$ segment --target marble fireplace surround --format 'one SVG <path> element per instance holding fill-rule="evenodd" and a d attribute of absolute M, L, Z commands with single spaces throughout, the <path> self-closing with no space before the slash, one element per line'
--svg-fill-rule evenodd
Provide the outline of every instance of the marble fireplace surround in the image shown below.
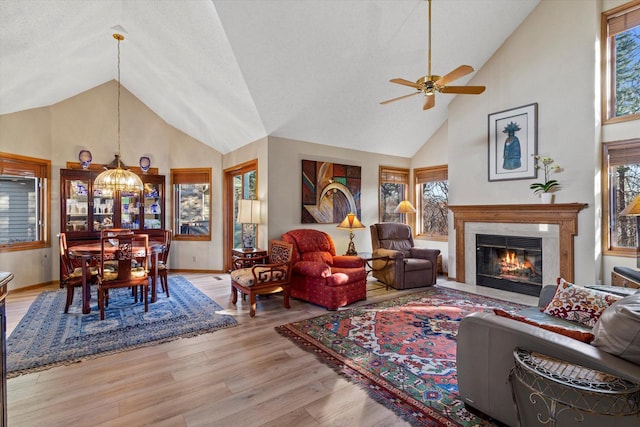
<path fill-rule="evenodd" d="M 589 205 L 582 203 L 568 203 L 564 204 L 550 204 L 468 205 L 448 206 L 454 215 L 454 226 L 456 239 L 455 248 L 456 257 L 455 262 L 456 282 L 475 284 L 475 234 L 519 235 L 543 238 L 543 267 L 549 273 L 543 273 L 543 283 L 553 283 L 558 275 L 569 281 L 574 281 L 574 236 L 578 234 L 578 213 Z M 467 238 L 474 242 L 466 242 Z"/>

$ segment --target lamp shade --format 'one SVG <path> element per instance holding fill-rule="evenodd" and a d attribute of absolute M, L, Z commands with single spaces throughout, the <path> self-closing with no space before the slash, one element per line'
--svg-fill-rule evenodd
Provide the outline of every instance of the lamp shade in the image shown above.
<path fill-rule="evenodd" d="M 353 213 L 349 213 L 345 218 L 337 227 L 337 228 L 342 229 L 346 229 L 350 230 L 355 229 L 364 229 L 365 227 L 358 219 L 356 215 Z"/>
<path fill-rule="evenodd" d="M 243 224 L 258 224 L 260 220 L 260 200 L 240 199 L 238 206 L 238 211 L 237 222 Z"/>
<path fill-rule="evenodd" d="M 620 212 L 620 216 L 640 216 L 640 194 L 639 194 Z"/>
<path fill-rule="evenodd" d="M 417 211 L 416 210 L 411 203 L 411 202 L 407 200 L 404 200 L 395 208 L 394 213 L 399 213 L 403 214 L 410 213 L 414 213 Z"/>

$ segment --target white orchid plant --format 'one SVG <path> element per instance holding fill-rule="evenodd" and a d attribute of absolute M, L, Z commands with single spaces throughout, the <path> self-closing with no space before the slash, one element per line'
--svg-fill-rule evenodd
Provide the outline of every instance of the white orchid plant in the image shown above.
<path fill-rule="evenodd" d="M 554 163 L 553 158 L 537 155 L 533 155 L 536 161 L 535 166 L 536 169 L 542 169 L 544 173 L 544 183 L 534 183 L 530 185 L 530 189 L 534 190 L 534 194 L 545 193 L 556 191 L 560 189 L 560 185 L 558 181 L 554 179 L 550 179 L 551 172 L 559 172 L 562 170 L 560 166 Z"/>

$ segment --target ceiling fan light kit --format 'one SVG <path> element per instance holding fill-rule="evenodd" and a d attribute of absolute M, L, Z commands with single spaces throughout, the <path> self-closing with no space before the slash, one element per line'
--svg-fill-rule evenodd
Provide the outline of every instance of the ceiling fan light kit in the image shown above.
<path fill-rule="evenodd" d="M 398 78 L 391 79 L 390 82 L 414 88 L 416 92 L 380 102 L 383 105 L 415 95 L 424 93 L 425 97 L 423 111 L 435 107 L 435 92 L 455 94 L 480 94 L 485 91 L 485 86 L 447 86 L 447 84 L 471 73 L 474 71 L 473 67 L 466 65 L 462 65 L 458 67 L 444 76 L 434 75 L 431 72 L 431 0 L 428 0 L 428 22 L 429 20 L 428 33 L 429 37 L 428 44 L 428 71 L 426 75 L 418 79 L 415 83 L 406 79 Z"/>

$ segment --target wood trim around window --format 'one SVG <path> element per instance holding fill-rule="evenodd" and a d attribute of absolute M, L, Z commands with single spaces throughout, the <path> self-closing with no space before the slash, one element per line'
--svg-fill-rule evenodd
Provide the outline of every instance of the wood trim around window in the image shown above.
<path fill-rule="evenodd" d="M 629 13 L 635 13 L 631 11 L 636 8 L 640 8 L 640 0 L 634 0 L 630 2 L 602 13 L 601 16 L 601 45 L 600 49 L 601 63 L 601 98 L 602 124 L 611 124 L 635 120 L 640 120 L 640 113 L 627 115 L 618 117 L 612 117 L 611 112 L 615 109 L 614 98 L 610 94 L 615 92 L 614 81 L 611 77 L 614 65 L 609 62 L 609 52 L 612 47 L 612 39 L 609 35 L 609 21 L 619 16 Z"/>
<path fill-rule="evenodd" d="M 232 269 L 231 263 L 232 259 L 231 255 L 233 247 L 233 229 L 232 225 L 234 224 L 233 213 L 234 206 L 233 177 L 239 174 L 243 174 L 247 172 L 255 171 L 256 175 L 256 194 L 259 194 L 259 182 L 258 159 L 255 159 L 224 169 L 223 212 L 223 261 L 224 271 L 228 271 Z"/>
<path fill-rule="evenodd" d="M 173 230 L 173 240 L 192 241 L 210 241 L 212 238 L 212 217 L 213 213 L 211 208 L 213 204 L 212 189 L 212 168 L 172 168 L 170 171 L 170 181 L 172 221 L 171 230 Z M 178 220 L 176 209 L 177 200 L 175 190 L 175 185 L 180 184 L 192 184 L 195 183 L 209 183 L 209 203 L 210 209 L 208 221 L 209 223 L 209 235 L 191 235 L 181 234 L 177 232 L 176 227 Z M 197 177 L 197 182 L 191 179 L 190 176 Z M 202 182 L 203 179 L 209 182 Z"/>
<path fill-rule="evenodd" d="M 602 218 L 601 227 L 602 233 L 601 237 L 603 255 L 627 257 L 636 257 L 637 253 L 637 248 L 622 248 L 618 247 L 612 248 L 611 244 L 610 227 L 611 220 L 610 215 L 610 192 L 609 156 L 608 151 L 611 149 L 620 150 L 625 148 L 625 146 L 638 146 L 640 143 L 640 138 L 613 142 L 604 143 L 602 147 L 602 156 L 601 175 L 602 189 L 601 187 L 602 197 Z"/>
<path fill-rule="evenodd" d="M 9 163 L 17 162 L 25 164 L 25 169 L 37 171 L 36 175 L 45 181 L 45 189 L 41 189 L 40 195 L 42 204 L 40 208 L 41 228 L 41 240 L 10 245 L 0 245 L 0 252 L 6 252 L 46 248 L 51 246 L 51 161 L 49 160 L 14 154 L 0 152 L 0 163 L 5 160 Z M 2 174 L 2 167 L 0 167 L 0 174 Z"/>
<path fill-rule="evenodd" d="M 383 183 L 402 184 L 405 186 L 404 193 L 402 200 L 409 200 L 415 207 L 415 201 L 410 200 L 410 175 L 411 171 L 409 168 L 405 168 L 379 165 L 379 172 L 377 192 L 378 204 L 378 221 L 380 221 L 382 217 L 382 209 L 380 188 Z M 411 215 L 407 215 L 404 222 L 412 226 L 413 223 Z"/>
<path fill-rule="evenodd" d="M 448 164 L 428 167 L 418 168 L 413 169 L 414 179 L 415 206 L 418 211 L 415 217 L 415 230 L 422 227 L 421 226 L 422 219 L 418 216 L 423 204 L 418 202 L 422 196 L 418 191 L 418 187 L 426 182 L 441 181 L 448 180 Z M 450 239 L 448 235 L 429 235 L 416 232 L 415 238 L 421 240 L 425 240 L 446 242 Z"/>

